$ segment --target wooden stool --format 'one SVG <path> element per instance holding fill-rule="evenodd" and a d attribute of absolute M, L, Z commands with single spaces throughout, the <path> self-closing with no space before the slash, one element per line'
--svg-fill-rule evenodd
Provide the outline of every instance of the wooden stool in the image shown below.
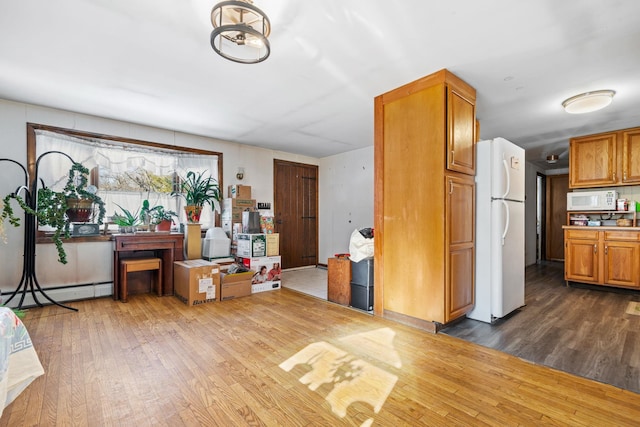
<path fill-rule="evenodd" d="M 130 259 L 123 259 L 120 263 L 120 290 L 119 290 L 121 302 L 127 302 L 127 274 L 131 272 L 146 271 L 157 270 L 156 274 L 157 278 L 156 283 L 156 292 L 160 297 L 162 294 L 162 260 L 159 258 L 134 258 Z"/>

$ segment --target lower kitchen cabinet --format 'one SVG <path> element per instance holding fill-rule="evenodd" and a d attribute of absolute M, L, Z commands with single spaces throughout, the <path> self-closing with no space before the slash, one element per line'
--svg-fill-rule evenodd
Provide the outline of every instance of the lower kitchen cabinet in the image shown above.
<path fill-rule="evenodd" d="M 636 227 L 627 230 L 618 228 L 595 228 L 565 227 L 565 280 L 586 283 L 628 288 L 640 288 L 640 230 Z"/>

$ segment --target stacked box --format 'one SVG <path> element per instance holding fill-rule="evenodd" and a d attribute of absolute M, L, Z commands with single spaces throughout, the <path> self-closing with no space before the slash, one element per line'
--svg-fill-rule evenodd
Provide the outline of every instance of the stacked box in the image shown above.
<path fill-rule="evenodd" d="M 251 199 L 251 186 L 243 185 L 228 185 L 228 197 L 232 198 L 247 199 Z"/>
<path fill-rule="evenodd" d="M 246 210 L 255 211 L 255 207 L 256 203 L 255 199 L 224 198 L 221 208 L 221 220 L 229 220 L 231 223 L 242 222 L 242 212 Z"/>
<path fill-rule="evenodd" d="M 220 269 L 218 264 L 199 259 L 195 260 L 178 261 L 174 262 L 174 293 L 176 297 L 189 306 L 197 305 L 216 301 L 216 289 L 220 287 Z"/>
<path fill-rule="evenodd" d="M 220 300 L 223 301 L 240 297 L 251 295 L 251 279 L 253 275 L 252 271 L 239 273 L 230 274 L 222 273 L 221 276 L 221 285 Z"/>
<path fill-rule="evenodd" d="M 266 257 L 281 255 L 279 253 L 279 233 L 273 233 L 271 234 L 266 234 Z"/>
<path fill-rule="evenodd" d="M 282 276 L 281 256 L 271 256 L 269 257 L 264 257 L 242 258 L 243 265 L 252 271 L 252 293 L 268 291 L 281 288 Z"/>
<path fill-rule="evenodd" d="M 238 233 L 236 247 L 236 257 L 249 258 L 262 257 L 266 256 L 266 234 L 260 234 Z"/>

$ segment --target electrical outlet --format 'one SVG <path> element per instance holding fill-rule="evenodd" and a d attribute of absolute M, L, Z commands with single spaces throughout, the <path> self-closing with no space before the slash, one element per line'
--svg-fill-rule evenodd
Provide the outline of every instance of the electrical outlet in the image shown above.
<path fill-rule="evenodd" d="M 267 202 L 258 202 L 257 204 L 257 208 L 260 209 L 269 209 L 271 208 L 271 204 Z"/>

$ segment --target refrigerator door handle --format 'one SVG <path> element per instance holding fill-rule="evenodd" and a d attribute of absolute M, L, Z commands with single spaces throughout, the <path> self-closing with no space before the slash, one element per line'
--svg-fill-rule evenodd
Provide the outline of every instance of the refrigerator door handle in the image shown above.
<path fill-rule="evenodd" d="M 510 212 L 509 207 L 506 201 L 505 200 L 501 200 L 502 204 L 504 205 L 506 214 L 505 219 L 506 217 L 504 230 L 502 234 L 502 238 L 501 242 L 503 247 L 505 244 L 505 239 L 509 229 L 510 223 Z"/>
<path fill-rule="evenodd" d="M 502 198 L 506 198 L 510 191 L 510 181 L 509 166 L 507 160 L 503 158 L 502 162 L 504 167 L 505 172 L 506 184 L 506 190 L 502 197 Z"/>

